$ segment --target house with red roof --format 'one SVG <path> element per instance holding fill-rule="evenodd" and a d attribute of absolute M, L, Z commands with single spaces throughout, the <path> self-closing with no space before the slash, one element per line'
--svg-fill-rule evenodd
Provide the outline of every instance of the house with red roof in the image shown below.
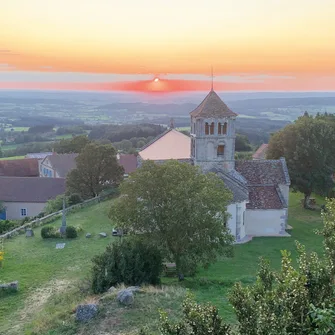
<path fill-rule="evenodd" d="M 264 160 L 266 148 L 265 144 L 253 160 L 241 161 L 235 159 L 235 122 L 238 115 L 227 106 L 213 89 L 212 89 L 198 107 L 190 113 L 191 125 L 191 133 L 190 137 L 183 134 L 172 128 L 168 130 L 148 144 L 138 154 L 138 166 L 145 160 L 152 160 L 158 163 L 162 163 L 170 159 L 174 159 L 199 166 L 204 173 L 213 172 L 224 181 L 225 185 L 232 193 L 233 199 L 226 210 L 231 214 L 227 224 L 237 243 L 242 243 L 248 241 L 255 236 L 290 236 L 286 231 L 287 226 L 289 191 L 290 179 L 284 157 L 278 160 Z"/>

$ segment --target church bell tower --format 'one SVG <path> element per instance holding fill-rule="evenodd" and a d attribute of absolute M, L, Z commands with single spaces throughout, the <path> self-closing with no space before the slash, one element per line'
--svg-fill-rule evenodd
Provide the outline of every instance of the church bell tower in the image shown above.
<path fill-rule="evenodd" d="M 220 169 L 228 172 L 235 169 L 235 122 L 237 114 L 231 111 L 212 88 L 210 92 L 198 107 L 190 113 L 191 119 L 191 155 L 194 165 L 200 166 L 204 172 L 214 168 Z"/>

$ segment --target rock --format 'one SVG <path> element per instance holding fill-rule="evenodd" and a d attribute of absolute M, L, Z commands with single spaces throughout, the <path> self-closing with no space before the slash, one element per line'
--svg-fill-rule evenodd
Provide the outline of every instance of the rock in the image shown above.
<path fill-rule="evenodd" d="M 109 288 L 107 292 L 110 293 L 112 293 L 116 291 L 116 288 L 113 286 Z"/>
<path fill-rule="evenodd" d="M 127 306 L 133 304 L 134 300 L 134 296 L 132 291 L 125 289 L 126 290 L 121 290 L 117 295 L 117 300 L 122 304 Z"/>
<path fill-rule="evenodd" d="M 100 235 L 98 236 L 103 237 L 107 237 L 107 234 L 104 232 L 102 232 L 98 234 Z"/>
<path fill-rule="evenodd" d="M 86 236 L 86 238 L 90 238 L 92 236 L 91 233 L 87 233 Z"/>
<path fill-rule="evenodd" d="M 32 229 L 27 229 L 26 232 L 26 237 L 33 237 L 34 235 L 34 233 Z"/>
<path fill-rule="evenodd" d="M 18 281 L 13 281 L 15 282 L 12 282 L 4 284 L 0 284 L 0 289 L 6 289 L 11 290 L 18 291 Z"/>
<path fill-rule="evenodd" d="M 80 322 L 86 322 L 95 317 L 98 311 L 98 305 L 96 304 L 88 304 L 84 305 L 78 305 L 76 311 L 76 320 Z"/>
<path fill-rule="evenodd" d="M 132 286 L 125 289 L 134 293 L 135 292 L 140 292 L 141 290 L 142 289 L 138 286 Z"/>

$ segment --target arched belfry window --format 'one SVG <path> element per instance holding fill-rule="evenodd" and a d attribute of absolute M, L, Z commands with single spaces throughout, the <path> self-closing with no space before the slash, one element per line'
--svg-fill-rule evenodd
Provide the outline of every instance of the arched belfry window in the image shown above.
<path fill-rule="evenodd" d="M 218 126 L 218 133 L 219 135 L 222 134 L 222 125 L 219 121 Z"/>
<path fill-rule="evenodd" d="M 209 133 L 209 125 L 206 121 L 205 126 L 205 135 L 208 135 Z"/>
<path fill-rule="evenodd" d="M 227 134 L 227 122 L 225 122 L 223 126 L 223 128 L 222 132 L 224 135 Z"/>
<path fill-rule="evenodd" d="M 214 122 L 212 122 L 210 126 L 210 134 L 213 135 L 214 135 Z"/>
<path fill-rule="evenodd" d="M 221 156 L 220 157 L 224 156 L 225 146 L 223 145 L 218 145 L 217 152 L 217 156 Z"/>

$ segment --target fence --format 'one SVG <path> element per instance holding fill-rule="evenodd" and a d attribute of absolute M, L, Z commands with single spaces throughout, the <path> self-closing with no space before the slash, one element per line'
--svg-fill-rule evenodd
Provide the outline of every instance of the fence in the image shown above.
<path fill-rule="evenodd" d="M 36 227 L 52 222 L 57 219 L 57 218 L 62 216 L 63 210 L 61 210 L 47 215 L 41 218 L 37 218 L 33 220 L 28 222 L 23 225 L 12 230 L 2 235 L 0 235 L 0 239 L 10 238 L 11 237 L 19 234 L 24 231 L 28 228 L 32 228 Z M 100 196 L 99 196 L 86 200 L 81 203 L 68 207 L 65 209 L 65 213 L 71 212 L 77 209 L 80 209 L 100 202 L 104 200 L 113 196 L 112 194 L 108 194 Z"/>

